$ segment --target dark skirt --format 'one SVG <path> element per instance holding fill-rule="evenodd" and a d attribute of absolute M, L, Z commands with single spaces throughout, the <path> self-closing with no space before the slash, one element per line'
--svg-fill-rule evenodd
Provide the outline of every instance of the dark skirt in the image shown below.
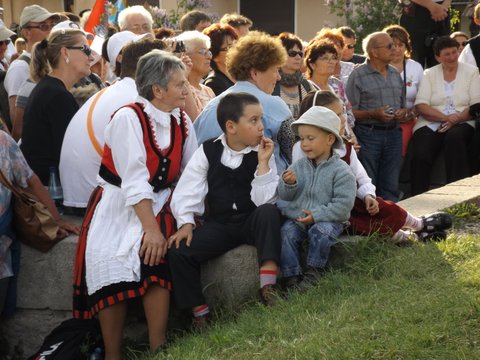
<path fill-rule="evenodd" d="M 150 266 L 144 264 L 141 260 L 141 272 L 140 281 L 136 282 L 122 282 L 109 285 L 102 288 L 91 295 L 88 295 L 85 277 L 85 259 L 86 241 L 91 221 L 96 207 L 102 196 L 103 188 L 97 187 L 93 192 L 90 198 L 85 217 L 82 226 L 77 247 L 75 262 L 74 275 L 73 313 L 74 318 L 89 319 L 101 310 L 125 300 L 143 296 L 151 284 L 157 284 L 163 288 L 171 290 L 171 278 L 168 265 L 164 259 L 159 265 Z M 168 239 L 176 230 L 176 223 L 170 209 L 168 200 L 156 218 L 163 235 Z"/>
<path fill-rule="evenodd" d="M 364 202 L 358 198 L 355 199 L 355 203 L 351 213 L 349 221 L 351 225 L 349 231 L 358 235 L 368 235 L 376 233 L 382 235 L 393 235 L 404 226 L 407 216 L 407 212 L 402 208 L 393 202 L 377 197 L 376 199 L 379 204 L 379 211 L 376 215 L 371 216 L 366 209 Z"/>

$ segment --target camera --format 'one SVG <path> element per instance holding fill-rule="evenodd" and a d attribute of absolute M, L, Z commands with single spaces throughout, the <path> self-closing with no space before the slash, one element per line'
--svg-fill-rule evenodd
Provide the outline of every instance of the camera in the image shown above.
<path fill-rule="evenodd" d="M 393 107 L 390 107 L 386 109 L 385 112 L 385 113 L 390 115 L 394 115 L 395 109 L 394 111 Z"/>
<path fill-rule="evenodd" d="M 175 44 L 174 53 L 181 53 L 185 52 L 185 46 L 183 41 L 176 41 Z"/>

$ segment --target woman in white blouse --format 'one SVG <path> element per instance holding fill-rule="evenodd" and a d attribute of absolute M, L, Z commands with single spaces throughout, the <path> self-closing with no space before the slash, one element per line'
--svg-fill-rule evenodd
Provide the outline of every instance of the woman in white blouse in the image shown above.
<path fill-rule="evenodd" d="M 98 312 L 107 359 L 121 359 L 121 346 L 127 299 L 141 296 L 148 325 L 150 347 L 153 351 L 166 343 L 165 336 L 168 314 L 171 284 L 167 265 L 164 259 L 167 249 L 166 239 L 175 232 L 175 224 L 170 211 L 169 201 L 173 185 L 198 145 L 191 121 L 180 108 L 185 107 L 185 99 L 188 93 L 188 81 L 185 76 L 185 67 L 180 59 L 165 51 L 154 50 L 139 59 L 136 75 L 136 83 L 139 96 L 136 103 L 125 106 L 116 112 L 105 131 L 105 146 L 99 173 L 99 185 L 93 192 L 88 205 L 77 252 L 74 281 L 74 315 L 79 318 L 89 318 Z"/>
<path fill-rule="evenodd" d="M 185 54 L 191 59 L 192 65 L 188 75 L 189 87 L 191 93 L 193 97 L 194 106 L 189 106 L 186 110 L 192 121 L 195 121 L 198 115 L 208 103 L 216 95 L 210 87 L 203 85 L 203 78 L 208 75 L 211 69 L 212 52 L 210 50 L 210 46 L 211 42 L 208 36 L 197 31 L 186 31 L 176 37 L 176 41 L 183 41 L 185 48 Z"/>
<path fill-rule="evenodd" d="M 470 157 L 469 146 L 474 134 L 474 123 L 469 114 L 469 107 L 474 104 L 480 102 L 480 81 L 478 69 L 473 66 L 459 62 L 458 43 L 447 36 L 438 37 L 434 45 L 434 53 L 439 64 L 426 70 L 420 85 L 415 102 L 415 108 L 419 115 L 410 144 L 412 148 L 411 178 L 412 194 L 416 195 L 429 190 L 431 169 L 435 159 L 443 149 L 443 154 L 446 167 L 446 175 L 448 183 L 471 176 Z"/>
<path fill-rule="evenodd" d="M 389 63 L 399 71 L 404 82 L 404 90 L 406 94 L 406 102 L 405 107 L 407 111 L 405 118 L 401 121 L 400 126 L 402 130 L 402 156 L 406 156 L 407 147 L 412 135 L 412 131 L 416 121 L 416 113 L 414 108 L 414 104 L 420 82 L 423 76 L 423 69 L 419 62 L 410 59 L 412 48 L 409 34 L 404 28 L 399 25 L 390 25 L 382 30 L 389 34 L 393 41 L 393 60 Z"/>

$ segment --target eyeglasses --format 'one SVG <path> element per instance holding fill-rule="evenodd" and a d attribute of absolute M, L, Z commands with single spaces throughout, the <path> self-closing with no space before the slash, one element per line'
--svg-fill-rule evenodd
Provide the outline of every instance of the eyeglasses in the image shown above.
<path fill-rule="evenodd" d="M 54 23 L 41 23 L 38 25 L 33 25 L 25 26 L 25 28 L 30 29 L 38 29 L 44 32 L 49 31 L 57 24 Z"/>
<path fill-rule="evenodd" d="M 92 53 L 92 49 L 87 45 L 84 45 L 80 46 L 67 46 L 66 48 L 68 49 L 81 50 L 85 55 L 89 57 Z"/>
<path fill-rule="evenodd" d="M 233 46 L 233 44 L 229 45 L 227 47 L 221 48 L 220 47 L 219 51 L 224 52 L 225 52 L 232 48 Z"/>
<path fill-rule="evenodd" d="M 133 31 L 137 31 L 142 30 L 148 32 L 152 30 L 152 26 L 150 24 L 144 23 L 146 24 L 138 25 L 139 24 L 135 25 L 129 27 L 129 30 Z"/>
<path fill-rule="evenodd" d="M 377 48 L 386 48 L 390 50 L 392 49 L 394 45 L 393 43 L 388 43 L 390 44 L 379 46 L 374 47 Z"/>
<path fill-rule="evenodd" d="M 7 40 L 0 41 L 0 46 L 3 45 L 9 45 L 10 43 L 10 39 L 5 39 Z"/>
<path fill-rule="evenodd" d="M 347 44 L 346 47 L 349 49 L 354 49 L 355 45 L 351 44 Z"/>
<path fill-rule="evenodd" d="M 204 56 L 208 56 L 207 55 L 211 56 L 212 54 L 210 50 L 205 48 L 202 48 L 197 51 L 200 55 Z"/>
<path fill-rule="evenodd" d="M 289 57 L 296 57 L 298 55 L 301 57 L 303 57 L 304 53 L 301 51 L 290 50 L 287 52 Z"/>
<path fill-rule="evenodd" d="M 338 60 L 338 57 L 336 56 L 322 56 L 321 58 L 320 56 L 317 60 L 329 62 L 331 61 L 335 61 L 334 62 Z"/>

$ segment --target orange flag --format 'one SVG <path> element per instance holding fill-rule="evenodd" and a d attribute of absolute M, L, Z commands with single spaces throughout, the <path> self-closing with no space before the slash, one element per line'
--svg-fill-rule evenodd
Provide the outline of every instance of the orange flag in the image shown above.
<path fill-rule="evenodd" d="M 108 0 L 96 0 L 93 8 L 87 22 L 86 23 L 84 29 L 87 32 L 95 34 L 98 32 L 94 29 L 103 23 L 105 23 L 105 28 L 108 23 L 108 17 L 107 10 Z"/>

